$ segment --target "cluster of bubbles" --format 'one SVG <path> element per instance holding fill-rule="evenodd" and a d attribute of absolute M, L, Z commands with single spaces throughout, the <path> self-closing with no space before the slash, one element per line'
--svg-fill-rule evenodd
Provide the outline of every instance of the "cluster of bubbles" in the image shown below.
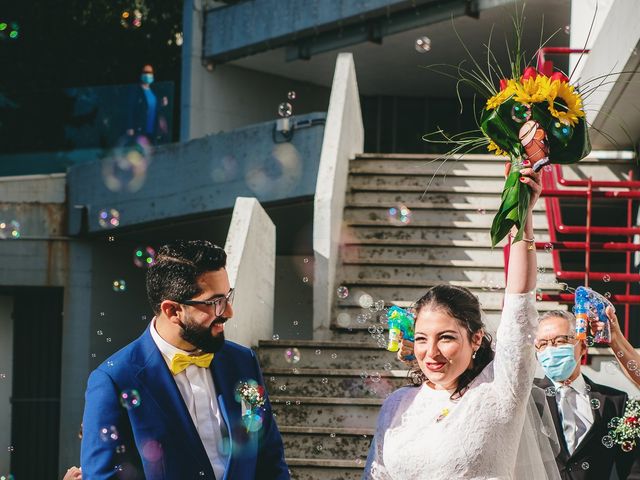
<path fill-rule="evenodd" d="M 133 257 L 133 262 L 136 267 L 141 268 L 147 268 L 154 264 L 156 254 L 154 249 L 149 246 L 144 247 L 139 247 L 134 250 Z"/>
<path fill-rule="evenodd" d="M 531 117 L 531 109 L 529 105 L 525 104 L 518 103 L 516 102 L 513 106 L 511 110 L 511 117 L 514 122 L 521 124 L 527 122 Z"/>
<path fill-rule="evenodd" d="M 115 147 L 108 156 L 103 159 L 102 164 L 102 173 L 104 184 L 110 191 L 115 192 L 125 191 L 136 192 L 140 190 L 146 181 L 147 171 L 151 161 L 152 151 L 152 145 L 148 138 L 142 135 L 134 136 L 125 135 L 119 139 Z"/>
<path fill-rule="evenodd" d="M 119 227 L 120 223 L 120 213 L 117 209 L 113 208 L 109 208 L 100 210 L 98 217 L 98 222 L 101 228 L 106 229 Z"/>
<path fill-rule="evenodd" d="M 6 22 L 0 20 L 0 40 L 17 40 L 19 36 L 19 32 L 20 28 L 18 23 L 14 21 Z"/>
<path fill-rule="evenodd" d="M 247 185 L 253 192 L 259 196 L 263 196 L 275 192 L 286 194 L 292 191 L 299 183 L 302 173 L 302 163 L 300 158 L 300 154 L 295 146 L 288 142 L 276 144 L 273 148 L 270 155 L 266 158 L 259 156 L 252 157 L 249 161 L 245 171 L 245 181 Z"/>
<path fill-rule="evenodd" d="M 113 291 L 118 293 L 126 291 L 126 281 L 122 279 L 117 279 L 112 282 L 112 287 Z"/>
<path fill-rule="evenodd" d="M 400 204 L 396 206 L 389 208 L 388 212 L 388 216 L 391 223 L 402 226 L 407 225 L 411 222 L 412 212 L 405 204 Z"/>
<path fill-rule="evenodd" d="M 286 362 L 291 364 L 295 364 L 299 362 L 301 358 L 301 354 L 299 349 L 295 347 L 292 347 L 287 349 L 284 354 Z"/>
<path fill-rule="evenodd" d="M 125 10 L 121 13 L 120 20 L 120 24 L 123 28 L 128 29 L 130 28 L 135 29 L 142 27 L 143 16 L 143 12 L 138 8 L 130 10 Z"/>
<path fill-rule="evenodd" d="M 99 433 L 100 439 L 104 442 L 116 442 L 119 438 L 119 434 L 117 428 L 113 425 L 105 426 L 100 429 Z"/>
<path fill-rule="evenodd" d="M 21 226 L 19 222 L 15 220 L 11 220 L 7 222 L 4 221 L 0 221 L 0 239 L 17 239 L 21 237 Z"/>
<path fill-rule="evenodd" d="M 422 37 L 417 38 L 415 42 L 415 50 L 419 53 L 426 53 L 430 51 L 431 49 L 431 42 L 430 38 L 426 36 L 422 36 Z"/>
<path fill-rule="evenodd" d="M 284 118 L 288 118 L 292 116 L 293 112 L 293 107 L 290 102 L 296 99 L 297 96 L 295 91 L 289 91 L 287 95 L 287 99 L 288 101 L 280 103 L 277 110 L 278 116 Z"/>
<path fill-rule="evenodd" d="M 139 407 L 141 404 L 141 399 L 140 395 L 138 391 L 134 389 L 125 390 L 120 393 L 120 403 L 124 409 L 130 410 Z"/>

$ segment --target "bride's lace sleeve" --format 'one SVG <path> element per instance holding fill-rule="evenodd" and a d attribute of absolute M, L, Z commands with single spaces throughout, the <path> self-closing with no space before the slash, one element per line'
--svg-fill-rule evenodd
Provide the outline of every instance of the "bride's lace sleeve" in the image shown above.
<path fill-rule="evenodd" d="M 376 432 L 372 441 L 363 475 L 361 480 L 393 480 L 384 463 L 383 452 L 385 433 L 391 424 L 395 415 L 400 408 L 402 402 L 404 389 L 402 388 L 393 393 L 385 400 L 378 417 Z M 409 389 L 414 387 L 405 387 Z"/>
<path fill-rule="evenodd" d="M 533 292 L 523 294 L 505 293 L 504 306 L 496 337 L 496 350 L 494 362 L 494 383 L 503 399 L 505 409 L 504 413 L 508 415 L 512 413 L 512 409 L 526 402 L 530 393 L 536 366 L 534 343 L 538 315 L 535 306 L 535 296 Z"/>

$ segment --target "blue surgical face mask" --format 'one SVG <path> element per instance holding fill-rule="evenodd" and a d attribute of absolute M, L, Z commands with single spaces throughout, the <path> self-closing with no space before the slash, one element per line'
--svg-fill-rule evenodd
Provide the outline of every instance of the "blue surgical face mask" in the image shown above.
<path fill-rule="evenodd" d="M 146 84 L 150 84 L 153 83 L 154 79 L 154 75 L 150 73 L 144 73 L 142 74 L 141 75 L 141 82 Z"/>
<path fill-rule="evenodd" d="M 559 382 L 563 381 L 569 378 L 577 366 L 577 361 L 575 357 L 575 345 L 563 345 L 554 347 L 551 346 L 546 348 L 542 351 L 537 353 L 537 357 L 539 362 L 543 368 L 547 377 L 554 381 Z"/>

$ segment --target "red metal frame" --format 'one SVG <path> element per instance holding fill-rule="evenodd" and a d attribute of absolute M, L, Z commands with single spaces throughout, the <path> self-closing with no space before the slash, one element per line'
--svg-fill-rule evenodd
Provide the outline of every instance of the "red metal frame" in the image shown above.
<path fill-rule="evenodd" d="M 550 242 L 536 242 L 536 247 L 548 249 L 552 245 L 552 258 L 555 275 L 559 281 L 580 281 L 587 286 L 590 281 L 602 281 L 606 274 L 612 282 L 625 282 L 625 293 L 610 296 L 613 304 L 624 305 L 624 335 L 629 336 L 629 312 L 631 304 L 640 304 L 640 295 L 630 295 L 631 283 L 640 281 L 640 274 L 631 272 L 631 252 L 640 251 L 640 244 L 633 243 L 632 236 L 640 233 L 640 227 L 634 226 L 632 216 L 633 200 L 640 199 L 640 181 L 633 181 L 633 170 L 628 170 L 629 179 L 625 181 L 595 181 L 591 178 L 584 180 L 568 180 L 563 177 L 561 165 L 554 165 L 542 172 L 543 193 L 549 229 Z M 593 200 L 597 198 L 606 201 L 612 199 L 626 199 L 626 226 L 592 226 Z M 607 252 L 626 253 L 626 265 L 624 273 L 612 272 L 591 272 L 591 252 Z M 560 198 L 587 198 L 585 225 L 566 225 L 563 220 L 560 205 Z M 563 269 L 560 258 L 560 251 L 585 251 L 585 264 L 584 271 L 568 271 Z M 567 293 L 543 294 L 541 300 L 565 303 L 573 303 L 575 295 Z M 593 234 L 604 236 L 626 236 L 626 242 L 592 242 Z M 560 234 L 585 234 L 585 241 L 561 241 L 556 237 Z M 510 246 L 507 243 L 504 250 L 505 258 L 505 276 Z M 559 185 L 566 187 L 587 187 L 579 189 L 559 189 Z M 603 188 L 617 188 L 621 190 L 609 191 L 599 190 Z"/>

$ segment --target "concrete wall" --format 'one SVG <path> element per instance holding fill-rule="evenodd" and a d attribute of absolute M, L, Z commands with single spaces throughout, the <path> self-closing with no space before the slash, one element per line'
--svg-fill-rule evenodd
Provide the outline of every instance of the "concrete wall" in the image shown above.
<path fill-rule="evenodd" d="M 296 91 L 297 97 L 292 103 L 295 115 L 299 116 L 314 111 L 326 111 L 330 92 L 327 88 L 242 68 L 231 65 L 210 65 L 211 71 L 203 65 L 202 38 L 204 15 L 201 8 L 196 8 L 193 0 L 186 0 L 185 5 L 183 27 L 184 35 L 183 52 L 181 106 L 181 141 L 186 141 L 214 133 L 223 132 L 256 123 L 276 119 L 278 105 L 287 100 L 287 92 Z M 233 27 L 241 29 L 245 22 L 241 22 Z"/>
<path fill-rule="evenodd" d="M 225 338 L 247 346 L 257 346 L 260 339 L 269 339 L 273 335 L 276 237 L 275 225 L 255 198 L 241 198 L 237 198 L 225 247 L 227 255 L 227 270 L 231 287 L 236 289 L 234 307 L 234 318 L 225 329 Z"/>
<path fill-rule="evenodd" d="M 296 121 L 315 121 L 314 127 L 296 129 L 290 141 L 274 138 L 274 122 L 268 122 L 183 143 L 158 147 L 148 158 L 149 165 L 144 185 L 137 191 L 111 191 L 106 187 L 102 177 L 102 164 L 96 161 L 72 167 L 68 174 L 70 231 L 79 231 L 80 216 L 75 213 L 78 205 L 84 206 L 88 213 L 88 231 L 93 232 L 104 232 L 98 221 L 101 209 L 117 209 L 120 214 L 120 228 L 194 215 L 200 215 L 232 208 L 237 196 L 255 196 L 262 204 L 313 195 L 321 149 L 325 113 L 317 113 L 298 117 Z"/>
<path fill-rule="evenodd" d="M 10 472 L 10 453 L 5 446 L 11 445 L 11 418 L 12 410 L 10 401 L 12 393 L 13 351 L 13 321 L 12 317 L 13 303 L 13 298 L 10 296 L 0 295 L 0 445 L 4 446 L 0 450 L 0 472 Z"/>
<path fill-rule="evenodd" d="M 571 9 L 570 34 L 570 47 L 576 49 L 591 48 L 596 42 L 603 24 L 614 1 L 615 0 L 572 0 Z M 572 80 L 580 78 L 580 74 L 586 62 L 588 55 L 583 56 L 580 61 L 581 54 L 571 54 L 569 58 L 569 71 L 572 76 Z"/>
<path fill-rule="evenodd" d="M 333 304 L 336 268 L 346 191 L 349 161 L 358 153 L 362 153 L 364 144 L 364 135 L 357 82 L 352 54 L 342 52 L 338 57 L 335 70 L 318 174 L 315 194 L 313 243 L 315 262 L 314 297 L 314 339 L 329 338 L 330 316 Z"/>

